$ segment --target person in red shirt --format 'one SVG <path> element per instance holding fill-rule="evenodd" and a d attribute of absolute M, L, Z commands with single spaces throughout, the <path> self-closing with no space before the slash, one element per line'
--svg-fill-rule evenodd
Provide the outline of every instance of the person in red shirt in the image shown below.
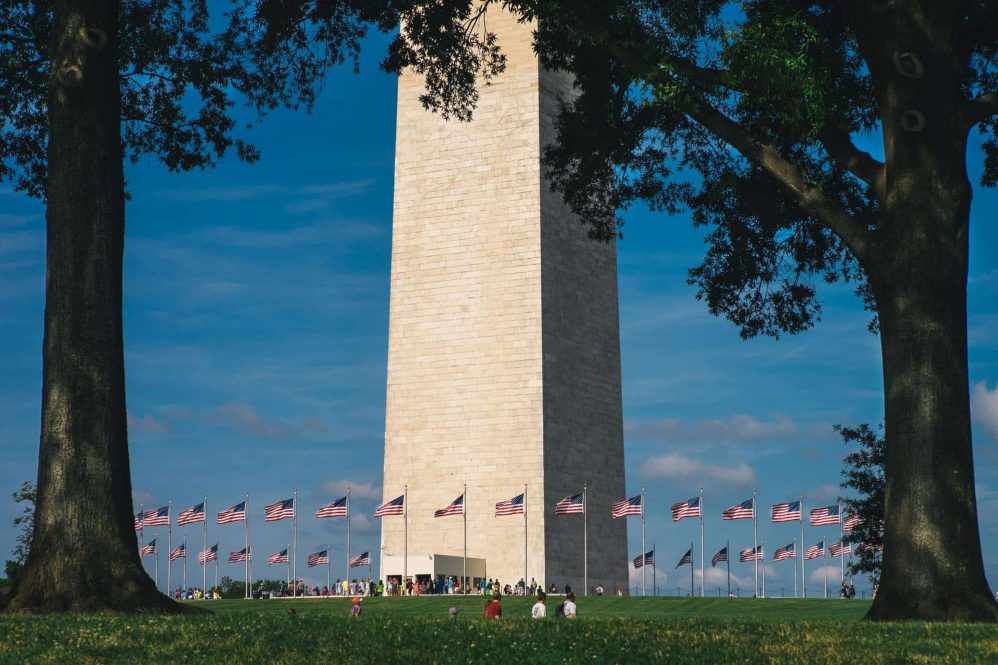
<path fill-rule="evenodd" d="M 494 593 L 491 600 L 486 607 L 484 613 L 485 617 L 491 619 L 495 619 L 500 617 L 502 613 L 500 601 L 500 594 Z"/>

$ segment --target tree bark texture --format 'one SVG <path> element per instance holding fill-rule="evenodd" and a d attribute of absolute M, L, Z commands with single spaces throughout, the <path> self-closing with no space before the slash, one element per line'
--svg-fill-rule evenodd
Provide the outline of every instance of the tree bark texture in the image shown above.
<path fill-rule="evenodd" d="M 52 59 L 49 99 L 50 138 L 48 147 L 46 304 L 44 325 L 42 417 L 34 535 L 26 565 L 15 586 L 0 601 L 7 611 L 169 611 L 181 607 L 158 592 L 139 560 L 131 510 L 131 488 L 126 425 L 122 321 L 122 258 L 124 238 L 123 174 L 117 67 L 117 2 L 110 0 L 58 0 L 53 4 Z"/>
<path fill-rule="evenodd" d="M 998 621 L 998 608 L 986 582 L 980 546 L 971 435 L 967 341 L 967 296 L 969 217 L 972 192 L 966 169 L 967 132 L 961 110 L 960 67 L 949 39 L 947 3 L 914 3 L 921 8 L 892 16 L 891 38 L 876 39 L 867 59 L 878 85 L 885 142 L 886 191 L 874 257 L 864 265 L 874 290 L 880 319 L 885 395 L 886 460 L 885 530 L 882 579 L 868 618 L 880 620 L 910 619 L 976 621 Z"/>

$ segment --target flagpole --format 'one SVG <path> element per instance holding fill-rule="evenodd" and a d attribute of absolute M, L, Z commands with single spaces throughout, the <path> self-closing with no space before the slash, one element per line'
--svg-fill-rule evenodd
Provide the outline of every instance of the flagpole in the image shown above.
<path fill-rule="evenodd" d="M 168 551 L 167 590 L 167 595 L 172 597 L 173 593 L 172 588 L 172 561 L 169 557 L 173 550 L 172 545 L 172 498 L 170 498 L 168 504 Z"/>
<path fill-rule="evenodd" d="M 204 495 L 203 512 L 203 526 L 204 550 L 207 550 L 207 531 L 208 513 L 207 494 Z M 207 579 L 206 575 L 207 561 L 202 564 L 203 574 L 203 583 L 202 590 L 203 594 L 206 593 L 206 583 Z"/>
<path fill-rule="evenodd" d="M 462 582 L 461 584 L 462 594 L 466 593 L 467 577 L 467 512 L 468 508 L 467 495 L 467 485 L 465 482 L 464 487 L 464 492 L 462 498 L 462 512 L 463 518 L 464 540 L 463 576 Z"/>
<path fill-rule="evenodd" d="M 408 512 L 407 483 L 404 487 L 403 505 L 404 527 L 404 547 L 403 578 L 401 581 L 400 595 L 404 595 L 405 586 L 407 581 L 407 568 L 408 546 L 407 530 L 408 522 Z"/>
<path fill-rule="evenodd" d="M 159 590 L 158 583 L 159 558 L 159 549 L 158 544 L 159 533 L 157 530 L 156 536 L 157 546 L 155 552 L 156 557 L 155 574 L 155 583 L 157 590 Z"/>
<path fill-rule="evenodd" d="M 653 556 L 653 595 L 657 597 L 657 571 L 656 562 L 657 552 Z M 655 552 L 655 544 L 653 541 L 653 546 L 652 551 Z"/>
<path fill-rule="evenodd" d="M 350 543 L 351 515 L 351 489 L 348 485 L 346 496 L 346 561 L 347 565 L 346 574 L 346 578 L 349 579 L 350 571 L 350 554 L 351 550 Z"/>
<path fill-rule="evenodd" d="M 754 487 L 753 492 L 753 498 L 752 503 L 754 531 L 754 552 L 758 551 L 758 525 L 757 502 L 757 491 Z M 759 580 L 759 561 L 757 557 L 754 562 L 755 582 L 755 596 L 759 597 L 760 593 Z"/>
<path fill-rule="evenodd" d="M 293 550 L 294 554 L 293 565 L 293 597 L 297 597 L 297 546 L 298 542 L 297 497 L 297 489 L 295 489 L 293 496 Z"/>
<path fill-rule="evenodd" d="M 524 484 L 523 504 L 524 526 L 524 576 L 525 586 L 528 572 L 528 533 L 527 510 L 527 483 Z"/>
<path fill-rule="evenodd" d="M 801 539 L 801 597 L 806 599 L 806 588 L 805 565 L 804 553 L 803 549 L 805 545 L 804 534 L 804 517 L 805 513 L 804 500 L 804 496 L 802 492 L 800 495 L 800 517 Z"/>
<path fill-rule="evenodd" d="M 331 559 L 329 550 L 331 550 L 331 544 L 327 543 L 327 553 L 326 551 L 327 557 L 327 583 L 326 588 L 329 589 L 331 581 L 331 576 L 330 572 L 331 564 Z"/>
<path fill-rule="evenodd" d="M 141 548 L 144 544 L 144 503 L 140 502 L 139 520 L 140 526 L 139 532 L 140 538 L 139 543 Z"/>
<path fill-rule="evenodd" d="M 824 576 L 824 597 L 827 601 L 828 597 L 827 572 L 827 549 L 825 541 L 825 537 L 823 535 L 822 540 L 823 567 L 822 565 Z"/>
<path fill-rule="evenodd" d="M 218 543 L 216 543 L 216 553 L 214 571 L 214 578 L 215 576 L 214 582 L 213 589 L 218 587 Z"/>
<path fill-rule="evenodd" d="M 700 489 L 700 499 L 699 503 L 700 513 L 701 549 L 701 597 L 705 597 L 705 586 L 704 541 L 704 516 L 703 493 L 703 486 Z"/>
<path fill-rule="evenodd" d="M 727 584 L 728 596 L 731 597 L 731 588 L 730 565 L 731 554 L 730 549 L 730 540 L 726 540 L 726 552 L 727 574 Z"/>
<path fill-rule="evenodd" d="M 763 565 L 762 568 L 762 597 L 765 598 L 766 597 L 765 582 L 765 539 L 761 543 L 762 549 L 760 553 L 762 556 Z"/>
<path fill-rule="evenodd" d="M 291 543 L 288 542 L 286 552 L 288 555 L 287 566 L 288 564 L 288 577 L 289 587 L 291 584 Z"/>
<path fill-rule="evenodd" d="M 249 516 L 250 512 L 249 505 L 249 494 L 245 494 L 244 515 L 244 573 L 245 581 L 244 598 L 251 599 L 251 586 L 249 562 L 250 562 L 249 529 Z"/>
<path fill-rule="evenodd" d="M 837 504 L 839 507 L 839 515 L 840 537 L 839 541 L 840 549 L 843 545 L 843 540 L 844 532 L 843 528 L 844 524 L 844 516 L 841 509 L 841 504 Z M 840 551 L 840 588 L 844 580 L 844 563 L 845 559 L 844 552 Z"/>
<path fill-rule="evenodd" d="M 584 529 L 584 596 L 588 596 L 588 522 L 587 499 L 587 482 L 584 482 L 583 501 Z"/>
<path fill-rule="evenodd" d="M 187 541 L 187 537 L 185 533 L 184 540 L 184 570 L 183 581 L 184 579 L 183 588 L 185 593 L 188 587 L 187 582 L 187 565 L 188 553 L 186 545 Z"/>
<path fill-rule="evenodd" d="M 797 537 L 794 538 L 795 550 L 793 559 L 794 565 L 794 569 L 793 573 L 794 581 L 794 598 L 798 598 L 798 586 L 797 567 L 799 552 L 799 548 L 797 544 Z"/>
<path fill-rule="evenodd" d="M 694 545 L 694 541 L 691 541 L 690 555 L 691 577 L 691 591 L 690 598 L 694 597 L 695 593 L 694 568 L 693 561 L 693 557 L 692 553 Z"/>
<path fill-rule="evenodd" d="M 646 534 L 645 511 L 645 486 L 643 485 L 641 489 L 641 519 L 642 533 L 642 560 L 644 563 L 644 557 L 647 551 L 646 548 Z M 642 597 L 646 596 L 646 576 L 645 572 L 646 566 L 642 564 Z"/>

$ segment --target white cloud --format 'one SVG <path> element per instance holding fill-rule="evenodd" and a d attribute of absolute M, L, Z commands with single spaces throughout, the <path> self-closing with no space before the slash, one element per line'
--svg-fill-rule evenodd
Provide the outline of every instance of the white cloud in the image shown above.
<path fill-rule="evenodd" d="M 982 381 L 974 385 L 971 397 L 971 409 L 973 417 L 993 439 L 998 440 L 998 383 L 994 389 L 989 389 L 986 382 Z"/>
<path fill-rule="evenodd" d="M 836 501 L 841 492 L 840 488 L 836 485 L 832 484 L 825 484 L 819 486 L 804 490 L 805 500 L 805 508 L 808 509 L 830 505 Z M 815 502 L 822 503 L 822 506 L 815 505 Z"/>
<path fill-rule="evenodd" d="M 823 593 L 824 577 L 827 571 L 827 576 L 830 596 L 837 595 L 837 589 L 840 583 L 840 576 L 841 570 L 839 565 L 820 566 L 813 570 L 808 570 L 809 589 L 813 589 L 813 585 L 817 584 Z M 809 596 L 815 595 L 810 593 Z"/>
<path fill-rule="evenodd" d="M 351 499 L 377 501 L 381 501 L 382 497 L 382 487 L 379 483 L 367 482 L 359 482 L 355 480 L 345 479 L 329 479 L 322 483 L 321 490 L 326 493 L 339 496 L 346 493 L 347 489 L 350 489 Z"/>
<path fill-rule="evenodd" d="M 646 441 L 687 443 L 694 442 L 727 443 L 734 442 L 798 442 L 802 437 L 801 428 L 784 414 L 777 414 L 770 420 L 761 420 L 753 416 L 742 414 L 736 414 L 726 418 L 694 420 L 671 418 L 642 422 L 630 421 L 625 423 L 625 433 L 633 439 Z"/>
<path fill-rule="evenodd" d="M 668 590 L 669 582 L 669 577 L 666 571 L 660 568 L 652 568 L 650 565 L 645 572 L 645 585 L 648 595 L 654 594 L 655 583 L 657 582 L 660 595 Z M 640 595 L 642 584 L 642 569 L 633 567 L 633 562 L 629 567 L 629 593 Z M 607 593 L 615 593 L 615 590 L 608 590 Z M 653 570 L 655 574 L 653 577 Z"/>
<path fill-rule="evenodd" d="M 713 481 L 735 486 L 752 486 L 757 482 L 754 470 L 743 461 L 731 466 L 725 466 L 707 463 L 676 453 L 648 457 L 642 464 L 639 472 L 644 478 L 651 479 L 656 478 L 674 480 L 693 480 L 697 482 Z"/>
<path fill-rule="evenodd" d="M 150 414 L 145 416 L 137 416 L 129 411 L 127 414 L 127 423 L 129 434 L 152 435 L 169 434 L 173 431 L 170 425 Z"/>
<path fill-rule="evenodd" d="M 286 424 L 274 421 L 267 421 L 250 405 L 239 402 L 228 402 L 217 407 L 208 414 L 208 421 L 214 424 L 232 429 L 247 435 L 264 438 L 268 438 L 293 436 L 294 432 Z"/>
<path fill-rule="evenodd" d="M 132 495 L 133 505 L 137 507 L 142 504 L 149 509 L 155 504 L 158 508 L 159 503 L 154 495 L 148 492 L 132 489 Z"/>

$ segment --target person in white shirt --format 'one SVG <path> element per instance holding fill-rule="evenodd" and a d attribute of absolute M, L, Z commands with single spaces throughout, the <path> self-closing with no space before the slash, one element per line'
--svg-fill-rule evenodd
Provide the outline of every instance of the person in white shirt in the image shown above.
<path fill-rule="evenodd" d="M 577 619 L 577 607 L 575 601 L 575 593 L 567 593 L 563 609 L 565 618 L 570 619 Z"/>
<path fill-rule="evenodd" d="M 544 592 L 538 592 L 537 597 L 537 602 L 533 605 L 531 613 L 532 618 L 546 618 L 546 609 L 545 600 L 546 596 Z"/>

